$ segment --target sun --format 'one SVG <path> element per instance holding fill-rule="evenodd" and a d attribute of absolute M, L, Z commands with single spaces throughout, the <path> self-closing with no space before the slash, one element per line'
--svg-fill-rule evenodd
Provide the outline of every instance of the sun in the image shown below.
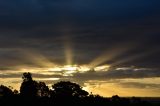
<path fill-rule="evenodd" d="M 76 73 L 84 73 L 90 71 L 96 71 L 94 72 L 103 71 L 108 71 L 110 67 L 110 65 L 104 65 L 98 66 L 93 68 L 87 65 L 60 65 L 62 66 L 53 67 L 55 68 L 50 68 L 49 70 L 54 72 L 54 71 L 58 72 L 56 71 L 60 72 L 63 76 L 71 76 Z"/>
<path fill-rule="evenodd" d="M 70 71 L 74 71 L 78 70 L 78 66 L 76 65 L 64 65 L 62 68 L 62 70 Z"/>

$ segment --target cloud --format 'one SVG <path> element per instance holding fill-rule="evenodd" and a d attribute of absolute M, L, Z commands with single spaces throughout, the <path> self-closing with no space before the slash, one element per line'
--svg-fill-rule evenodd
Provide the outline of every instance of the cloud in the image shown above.
<path fill-rule="evenodd" d="M 132 30 L 134 29 L 138 29 L 139 27 L 140 26 L 126 26 L 124 25 L 122 29 L 121 26 L 117 27 L 116 24 L 111 27 L 107 26 L 108 25 L 97 28 L 91 27 L 84 29 L 83 27 L 79 27 L 72 29 L 75 26 L 72 26 L 69 33 L 65 30 L 61 32 L 62 27 L 54 29 L 54 27 L 53 26 L 53 31 L 51 26 L 46 26 L 33 29 L 26 30 L 20 33 L 19 30 L 16 30 L 15 33 L 10 32 L 10 30 L 6 35 L 7 30 L 6 32 L 1 34 L 0 38 L 0 44 L 1 50 L 0 57 L 4 60 L 2 53 L 6 54 L 5 56 L 5 60 L 12 60 L 12 57 L 18 58 L 21 53 L 17 53 L 13 50 L 7 51 L 1 49 L 18 49 L 16 48 L 21 49 L 32 53 L 33 48 L 35 50 L 34 51 L 38 52 L 48 58 L 57 58 L 54 60 L 63 62 L 65 58 L 64 57 L 64 42 L 65 42 L 64 38 L 67 34 L 71 37 L 71 41 L 73 45 L 73 49 L 75 58 L 75 62 L 82 64 L 91 62 L 92 60 L 93 59 L 106 52 L 107 51 L 111 51 L 117 48 L 112 45 L 119 45 L 120 48 L 126 48 L 131 49 L 131 51 L 122 53 L 122 56 L 119 57 L 111 60 L 111 64 L 122 60 L 126 58 L 132 58 L 132 56 L 137 55 L 144 53 L 144 55 L 149 51 L 153 52 L 154 53 L 144 56 L 145 57 L 142 56 L 136 59 L 137 60 L 131 59 L 132 60 L 126 62 L 125 64 L 130 66 L 131 65 L 144 66 L 159 67 L 159 53 L 158 48 L 160 44 L 159 43 L 159 31 L 156 25 L 151 26 L 149 25 L 147 29 L 142 26 L 139 28 L 142 30 Z M 133 43 L 132 45 L 136 47 L 134 48 L 128 47 L 132 42 Z M 117 52 L 111 53 L 114 54 L 120 54 L 118 50 Z M 106 53 L 105 58 L 110 57 Z M 151 33 L 151 35 L 145 35 L 148 33 Z M 22 58 L 19 63 L 24 60 Z M 156 35 L 152 35 L 152 34 L 156 33 Z M 126 41 L 126 45 L 122 45 L 125 43 Z M 106 30 L 104 29 L 109 29 L 110 30 Z M 25 54 L 24 57 L 26 57 Z M 70 28 L 65 28 L 68 29 Z"/>
<path fill-rule="evenodd" d="M 72 45 L 73 57 L 75 64 L 87 64 L 104 53 L 105 60 L 112 54 L 117 55 L 110 60 L 102 62 L 108 64 L 121 63 L 117 67 L 127 66 L 126 67 L 134 65 L 141 67 L 152 68 L 149 70 L 140 70 L 136 71 L 132 69 L 126 70 L 118 70 L 114 69 L 107 72 L 96 72 L 76 73 L 73 77 L 69 76 L 70 79 L 74 79 L 82 78 L 83 80 L 96 79 L 103 79 L 130 78 L 159 77 L 159 73 L 158 68 L 160 68 L 159 63 L 160 62 L 159 57 L 160 36 L 159 25 L 159 2 L 144 0 L 140 2 L 138 1 L 130 1 L 124 2 L 115 0 L 116 3 L 112 1 L 84 0 L 39 0 L 30 0 L 26 1 L 20 0 L 2 0 L 0 3 L 1 16 L 0 21 L 1 22 L 0 29 L 0 72 L 3 72 L 7 70 L 17 69 L 16 66 L 42 67 L 44 63 L 50 64 L 55 62 L 61 64 L 65 64 L 65 55 L 64 50 L 66 39 L 64 38 L 69 38 Z M 120 51 L 110 52 L 118 48 L 125 48 L 130 50 L 120 54 Z M 123 60 L 129 60 L 124 62 L 120 62 Z M 129 46 L 132 43 L 133 48 Z M 147 52 L 153 52 L 148 55 Z M 144 57 L 140 55 L 144 53 Z M 114 45 L 120 45 L 117 47 Z M 139 58 L 132 58 L 137 57 Z M 156 68 L 158 69 L 151 69 Z"/>
<path fill-rule="evenodd" d="M 146 83 L 132 82 L 122 82 L 118 84 L 121 85 L 119 86 L 126 88 L 133 88 L 146 89 L 160 89 L 160 84 L 152 84 Z"/>
<path fill-rule="evenodd" d="M 130 68 L 122 68 L 120 69 L 112 69 L 108 71 L 99 72 L 95 72 L 91 71 L 93 72 L 90 71 L 85 73 L 75 73 L 73 76 L 74 79 L 75 77 L 75 80 L 85 81 L 94 80 L 102 80 L 106 81 L 104 80 L 117 79 L 133 78 L 137 79 L 135 78 L 149 78 L 160 77 L 160 74 L 159 69 L 152 69 L 142 68 L 138 69 Z"/>
<path fill-rule="evenodd" d="M 107 88 L 105 89 L 110 89 L 110 87 L 117 87 L 124 90 L 126 89 L 141 90 L 146 90 L 151 91 L 151 90 L 155 91 L 160 89 L 160 85 L 159 82 L 160 76 L 159 69 L 145 68 L 125 67 L 121 67 L 123 68 L 119 68 L 111 69 L 107 71 L 90 71 L 81 73 L 79 72 L 75 73 L 71 75 L 64 76 L 63 71 L 50 71 L 44 68 L 45 69 L 41 68 L 34 69 L 30 68 L 23 70 L 1 70 L 0 77 L 2 79 L 0 83 L 3 84 L 4 84 L 3 80 L 6 83 L 14 85 L 14 84 L 19 86 L 22 81 L 21 77 L 23 73 L 23 72 L 28 71 L 32 73 L 33 79 L 37 81 L 41 81 L 45 82 L 49 86 L 57 82 L 62 81 L 70 81 L 75 82 L 79 84 L 85 88 L 86 87 L 90 87 L 97 90 L 102 88 L 103 89 L 102 85 L 107 85 L 103 87 Z"/>
<path fill-rule="evenodd" d="M 160 77 L 160 73 L 158 68 L 141 68 L 131 67 L 113 68 L 108 69 L 110 70 L 104 71 L 88 71 L 81 73 L 83 72 L 76 72 L 71 74 L 67 74 L 67 76 L 64 75 L 64 71 L 50 71 L 49 68 L 51 67 L 47 68 L 43 67 L 39 68 L 33 67 L 34 68 L 28 67 L 29 68 L 23 66 L 19 67 L 1 67 L 2 69 L 1 71 L 0 69 L 1 75 L 0 77 L 7 78 L 12 77 L 20 77 L 23 72 L 27 71 L 33 73 L 33 77 L 38 78 L 56 78 L 72 80 L 84 82 L 91 80 L 104 80 L 104 81 L 108 80 L 112 80 L 130 78 L 136 78 L 134 79 L 141 78 L 156 78 Z M 13 73 L 16 72 L 17 72 L 17 74 Z M 41 73 L 36 73 L 39 72 Z"/>
<path fill-rule="evenodd" d="M 154 79 L 160 78 L 160 49 L 159 51 L 160 43 L 160 29 L 159 22 L 160 14 L 159 15 L 160 7 L 160 2 L 157 0 L 137 0 L 131 1 L 121 0 L 26 0 L 0 0 L 0 75 L 0 83 L 9 85 L 13 83 L 15 84 L 20 84 L 22 73 L 26 71 L 33 73 L 33 78 L 39 81 L 43 81 L 50 85 L 61 80 L 69 80 L 85 86 L 85 83 L 89 83 L 95 85 L 106 85 L 116 84 L 121 88 L 131 88 L 146 89 L 149 91 L 156 89 L 160 88 L 158 79 L 157 83 Z M 46 70 L 48 67 L 53 68 L 55 64 L 62 65 L 66 65 L 65 50 L 66 42 L 69 42 L 73 53 L 73 64 L 83 65 L 91 63 L 95 60 L 101 60 L 99 65 L 108 64 L 115 67 L 107 71 L 90 71 L 81 73 L 79 72 L 66 76 L 63 75 L 64 72 L 55 72 Z M 134 79 L 137 81 L 131 81 L 128 79 Z M 145 83 L 141 81 L 145 78 Z M 154 82 L 146 80 L 147 78 Z M 129 80 L 128 82 L 123 80 Z M 157 95 L 155 91 L 155 95 Z M 136 67 L 129 67 L 134 66 Z"/>

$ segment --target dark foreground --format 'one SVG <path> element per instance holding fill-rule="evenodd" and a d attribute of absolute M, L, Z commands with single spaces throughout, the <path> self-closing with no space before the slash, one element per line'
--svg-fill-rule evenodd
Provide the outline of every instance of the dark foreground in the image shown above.
<path fill-rule="evenodd" d="M 117 96 L 113 96 L 112 98 L 103 98 L 105 97 L 91 95 L 87 97 L 82 98 L 70 97 L 40 97 L 42 98 L 38 97 L 34 98 L 22 97 L 18 95 L 16 95 L 12 97 L 6 97 L 0 98 L 0 106 L 34 106 L 74 106 L 78 105 L 83 106 L 87 105 L 90 106 L 160 106 L 160 98 L 154 98 L 150 99 L 144 98 L 134 98 L 136 97 L 128 98 L 121 98 Z"/>
<path fill-rule="evenodd" d="M 20 91 L 14 90 L 9 87 L 2 85 L 0 85 L 0 106 L 77 106 L 78 105 L 83 106 L 160 106 L 160 98 L 138 98 L 134 97 L 130 98 L 123 98 L 116 95 L 111 97 L 112 98 L 106 98 L 98 95 L 94 95 L 91 93 L 86 92 L 88 91 L 83 90 L 81 86 L 75 83 L 68 81 L 63 81 L 56 83 L 52 85 L 52 88 L 50 88 L 43 82 L 39 82 L 35 81 L 32 79 L 32 75 L 29 73 L 24 73 L 22 77 L 23 79 L 23 81 L 20 88 Z"/>

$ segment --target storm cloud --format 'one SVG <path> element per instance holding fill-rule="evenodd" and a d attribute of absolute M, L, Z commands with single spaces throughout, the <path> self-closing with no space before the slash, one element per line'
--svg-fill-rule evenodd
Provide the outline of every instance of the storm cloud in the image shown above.
<path fill-rule="evenodd" d="M 0 2 L 0 78 L 7 82 L 10 78 L 12 79 L 20 78 L 13 83 L 20 83 L 20 79 L 23 72 L 26 71 L 32 72 L 34 78 L 48 83 L 49 84 L 61 80 L 69 80 L 78 82 L 82 85 L 92 80 L 99 81 L 108 81 L 112 80 L 124 87 L 128 87 L 147 88 L 148 85 L 151 88 L 160 88 L 159 85 L 153 84 L 145 85 L 144 83 L 136 82 L 118 82 L 122 79 L 129 79 L 158 78 L 160 77 L 160 35 L 160 1 L 156 0 L 129 0 L 131 1 L 121 0 L 55 0 L 2 0 Z M 45 68 L 52 68 L 58 65 L 66 65 L 69 60 L 72 64 L 83 65 L 90 65 L 97 66 L 107 64 L 112 67 L 106 71 L 97 71 L 77 72 L 67 76 L 62 75 L 65 72 L 57 72 L 49 71 Z M 47 79 L 48 78 L 59 78 L 57 79 Z"/>

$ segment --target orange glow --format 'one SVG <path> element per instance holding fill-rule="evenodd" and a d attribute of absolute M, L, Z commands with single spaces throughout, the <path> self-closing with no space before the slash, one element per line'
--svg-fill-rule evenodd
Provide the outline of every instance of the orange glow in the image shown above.
<path fill-rule="evenodd" d="M 117 95 L 125 97 L 130 97 L 134 96 L 141 97 L 159 97 L 160 93 L 158 87 L 157 89 L 153 88 L 148 89 L 146 88 L 139 88 L 135 86 L 127 87 L 126 87 L 115 81 L 116 82 L 112 81 L 114 82 L 109 82 L 109 83 L 97 80 L 98 81 L 89 81 L 85 83 L 85 85 L 84 89 L 88 91 L 93 93 L 94 94 L 98 94 L 106 97 L 110 97 L 114 95 Z M 143 82 L 148 83 L 145 81 L 149 81 L 149 83 L 154 83 L 155 80 L 158 84 L 160 82 L 160 78 L 145 78 L 143 79 L 126 79 L 123 81 L 129 81 L 127 82 L 131 81 L 138 82 Z"/>
<path fill-rule="evenodd" d="M 99 66 L 95 67 L 95 71 L 108 71 L 110 67 L 110 65 L 101 65 L 103 66 Z"/>
<path fill-rule="evenodd" d="M 75 71 L 79 68 L 75 65 L 64 65 L 66 66 L 62 67 L 62 70 L 73 71 Z"/>

